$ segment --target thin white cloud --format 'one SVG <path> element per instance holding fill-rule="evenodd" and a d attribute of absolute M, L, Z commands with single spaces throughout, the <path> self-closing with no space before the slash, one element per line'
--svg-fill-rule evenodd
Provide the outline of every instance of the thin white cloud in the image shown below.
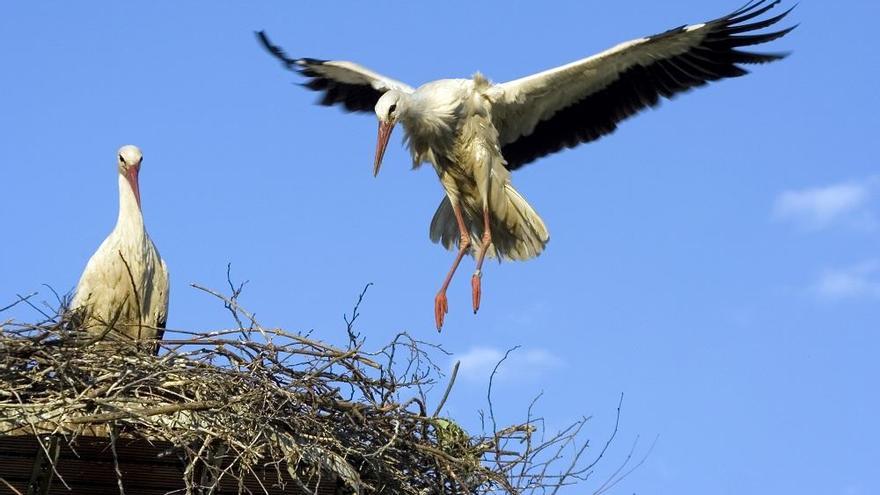
<path fill-rule="evenodd" d="M 501 364 L 496 375 L 496 379 L 503 380 L 529 378 L 535 378 L 547 371 L 562 365 L 562 359 L 545 349 L 518 349 L 511 352 L 506 360 Z M 468 380 L 486 383 L 495 367 L 504 356 L 505 351 L 494 348 L 476 346 L 459 356 L 453 356 L 452 364 L 457 360 L 461 361 L 459 376 Z"/>
<path fill-rule="evenodd" d="M 464 377 L 474 377 L 478 375 L 484 375 L 488 376 L 487 372 L 490 372 L 503 356 L 502 352 L 496 349 L 480 347 L 474 347 L 459 357 L 457 359 L 461 362 L 459 372 Z"/>
<path fill-rule="evenodd" d="M 809 230 L 818 230 L 828 227 L 837 222 L 847 219 L 863 227 L 869 223 L 867 207 L 872 197 L 877 191 L 877 178 L 873 177 L 861 182 L 848 182 L 813 188 L 785 191 L 776 198 L 773 208 L 773 217 L 778 220 L 789 221 Z"/>
<path fill-rule="evenodd" d="M 872 259 L 849 267 L 826 270 L 812 287 L 812 292 L 822 299 L 833 300 L 860 298 L 880 298 L 880 259 Z"/>

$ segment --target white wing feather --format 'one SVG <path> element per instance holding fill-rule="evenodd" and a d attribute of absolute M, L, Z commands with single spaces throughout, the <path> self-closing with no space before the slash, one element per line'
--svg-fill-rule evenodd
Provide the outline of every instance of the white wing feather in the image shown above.
<path fill-rule="evenodd" d="M 492 91 L 495 102 L 493 113 L 500 135 L 500 143 L 505 144 L 511 142 L 522 136 L 531 134 L 538 123 L 551 117 L 560 110 L 606 87 L 628 68 L 640 64 L 647 64 L 659 58 L 666 58 L 683 53 L 703 40 L 707 30 L 706 23 L 681 32 L 678 36 L 654 39 L 642 38 L 626 42 L 600 53 L 571 63 L 495 86 Z"/>
<path fill-rule="evenodd" d="M 298 59 L 297 65 L 307 68 L 329 79 L 345 84 L 368 85 L 374 89 L 383 92 L 392 89 L 407 93 L 411 93 L 415 90 L 407 84 L 385 76 L 353 62 L 347 61 L 324 61 L 320 63 L 309 63 L 309 59 Z"/>

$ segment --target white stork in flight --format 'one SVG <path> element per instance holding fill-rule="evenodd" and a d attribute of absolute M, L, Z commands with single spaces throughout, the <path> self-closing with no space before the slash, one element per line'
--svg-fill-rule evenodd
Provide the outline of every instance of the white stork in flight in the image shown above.
<path fill-rule="evenodd" d="M 92 335 L 101 336 L 109 331 L 108 339 L 161 339 L 166 324 L 169 296 L 169 282 L 167 268 L 145 228 L 141 210 L 141 201 L 138 178 L 143 155 L 136 146 L 126 145 L 119 149 L 117 158 L 118 162 L 119 210 L 116 226 L 89 260 L 76 288 L 75 295 L 70 305 L 76 320 Z"/>
<path fill-rule="evenodd" d="M 505 83 L 493 84 L 477 72 L 471 79 L 443 79 L 414 88 L 351 62 L 288 57 L 280 48 L 272 44 L 263 31 L 257 33 L 262 44 L 289 69 L 309 78 L 306 87 L 323 93 L 322 105 L 340 105 L 348 111 L 375 112 L 379 122 L 373 174 L 377 174 L 391 133 L 396 123 L 402 123 L 415 168 L 426 161 L 433 164 L 446 193 L 430 225 L 430 238 L 451 250 L 456 244 L 459 252 L 435 299 L 435 321 L 439 331 L 448 308 L 446 289 L 465 252 L 476 256 L 476 270 L 472 276 L 473 310 L 479 309 L 481 269 L 485 256 L 524 261 L 540 254 L 550 238 L 547 229 L 537 213 L 512 186 L 509 173 L 541 157 L 612 133 L 621 121 L 666 99 L 708 82 L 747 74 L 742 64 L 763 64 L 783 58 L 786 54 L 745 52 L 744 47 L 765 43 L 783 36 L 797 26 L 773 32 L 757 32 L 782 20 L 792 9 L 771 17 L 764 15 L 780 1 L 754 0 L 729 15 L 704 23 L 679 27 L 660 34 L 626 42 L 591 57 Z"/>

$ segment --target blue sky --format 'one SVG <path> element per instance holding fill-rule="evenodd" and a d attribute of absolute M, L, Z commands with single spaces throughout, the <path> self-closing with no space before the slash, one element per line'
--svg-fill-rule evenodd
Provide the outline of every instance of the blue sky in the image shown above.
<path fill-rule="evenodd" d="M 790 18 L 802 26 L 770 48 L 794 51 L 787 60 L 688 94 L 626 122 L 610 137 L 539 161 L 514 174 L 514 184 L 546 220 L 552 240 L 542 257 L 526 263 L 490 263 L 484 268 L 482 309 L 476 317 L 470 312 L 469 259 L 450 288 L 448 320 L 441 336 L 433 328 L 433 297 L 453 256 L 427 240 L 428 224 L 443 194 L 431 169 L 413 171 L 396 132 L 378 179 L 371 176 L 376 120 L 314 105 L 315 97 L 259 48 L 252 32 L 263 28 L 293 56 L 350 59 L 411 84 L 481 72 L 501 82 L 589 55 L 625 40 L 725 14 L 740 2 L 632 1 L 394 3 L 190 2 L 4 2 L 0 8 L 0 44 L 4 49 L 0 96 L 0 177 L 4 234 L 0 256 L 0 308 L 20 294 L 40 290 L 40 301 L 53 299 L 41 283 L 71 291 L 89 256 L 114 225 L 117 205 L 115 150 L 128 142 L 144 149 L 141 189 L 147 226 L 168 264 L 172 279 L 170 328 L 217 328 L 231 324 L 221 306 L 188 284 L 224 288 L 227 262 L 238 280 L 250 280 L 242 300 L 265 324 L 309 331 L 331 340 L 342 338 L 343 319 L 364 284 L 372 281 L 359 326 L 376 347 L 401 330 L 442 344 L 465 364 L 446 411 L 469 428 L 477 425 L 490 367 L 507 348 L 521 344 L 497 382 L 495 404 L 503 422 L 521 419 L 532 396 L 544 392 L 538 408 L 553 428 L 587 414 L 595 450 L 611 430 L 619 393 L 625 393 L 621 431 L 595 478 L 568 493 L 591 493 L 622 459 L 635 437 L 660 440 L 645 464 L 617 487 L 616 493 L 691 494 L 864 494 L 880 492 L 878 399 L 880 290 L 880 176 L 875 134 L 880 127 L 880 99 L 876 90 L 880 59 L 873 36 L 880 3 L 803 1 Z M 0 318 L 35 319 L 33 312 L 19 306 Z"/>

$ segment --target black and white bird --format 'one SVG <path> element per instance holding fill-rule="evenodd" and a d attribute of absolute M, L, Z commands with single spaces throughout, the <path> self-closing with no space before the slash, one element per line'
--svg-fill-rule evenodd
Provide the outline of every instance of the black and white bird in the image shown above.
<path fill-rule="evenodd" d="M 149 340 L 162 338 L 167 319 L 169 298 L 169 281 L 167 267 L 146 231 L 141 210 L 141 199 L 138 179 L 143 157 L 137 146 L 127 145 L 119 149 L 117 156 L 119 196 L 119 211 L 116 226 L 89 260 L 77 286 L 70 308 L 81 327 L 94 336 L 104 336 L 109 340 Z"/>
<path fill-rule="evenodd" d="M 323 93 L 322 105 L 340 105 L 348 111 L 375 112 L 379 125 L 373 173 L 378 173 L 392 129 L 401 122 L 415 167 L 425 162 L 433 164 L 446 193 L 430 225 L 430 239 L 449 249 L 458 248 L 457 256 L 435 299 L 435 321 L 439 331 L 448 308 L 446 290 L 464 254 L 469 253 L 476 257 L 476 269 L 472 278 L 473 310 L 479 309 L 481 294 L 481 267 L 486 256 L 525 261 L 540 254 L 550 238 L 546 226 L 531 206 L 512 186 L 509 173 L 543 156 L 611 134 L 621 121 L 668 98 L 709 82 L 746 74 L 743 64 L 763 64 L 783 58 L 787 54 L 747 52 L 744 47 L 765 43 L 784 36 L 797 26 L 771 32 L 761 31 L 783 19 L 791 9 L 774 16 L 764 15 L 781 1 L 754 0 L 729 15 L 704 23 L 679 27 L 660 34 L 626 42 L 591 57 L 505 83 L 494 84 L 478 73 L 469 79 L 442 79 L 415 88 L 350 62 L 289 57 L 262 32 L 257 33 L 262 44 L 288 68 L 308 78 L 305 87 Z"/>

